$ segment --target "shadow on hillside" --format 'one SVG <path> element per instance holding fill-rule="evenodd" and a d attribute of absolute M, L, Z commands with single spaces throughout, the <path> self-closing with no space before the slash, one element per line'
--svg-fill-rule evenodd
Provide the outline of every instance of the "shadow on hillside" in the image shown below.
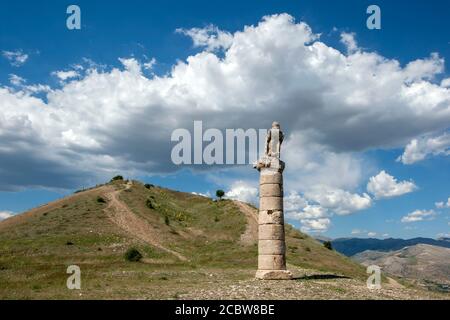
<path fill-rule="evenodd" d="M 334 279 L 350 279 L 350 277 L 340 275 L 330 274 L 315 274 L 311 275 L 299 276 L 292 278 L 295 280 L 315 280 Z"/>

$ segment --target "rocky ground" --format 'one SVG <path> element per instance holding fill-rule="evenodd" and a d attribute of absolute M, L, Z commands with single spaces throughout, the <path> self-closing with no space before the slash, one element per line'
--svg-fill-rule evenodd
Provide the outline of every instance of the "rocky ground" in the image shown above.
<path fill-rule="evenodd" d="M 272 299 L 295 300 L 326 299 L 324 300 L 355 299 L 412 300 L 433 299 L 450 299 L 450 295 L 431 292 L 429 291 L 402 285 L 392 279 L 388 279 L 383 282 L 381 289 L 368 289 L 366 285 L 363 281 L 341 277 L 330 274 L 326 274 L 303 270 L 303 276 L 297 276 L 294 280 L 286 281 L 263 281 L 254 279 L 235 281 L 229 281 L 225 279 L 218 279 L 203 283 L 203 287 L 178 295 L 178 299 L 249 299 L 253 300 Z"/>

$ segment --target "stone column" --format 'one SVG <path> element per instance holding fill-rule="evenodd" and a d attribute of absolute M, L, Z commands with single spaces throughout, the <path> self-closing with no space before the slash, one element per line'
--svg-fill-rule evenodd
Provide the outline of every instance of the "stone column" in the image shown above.
<path fill-rule="evenodd" d="M 260 172 L 260 192 L 258 238 L 258 269 L 256 273 L 256 278 L 268 280 L 285 280 L 292 279 L 292 273 L 286 270 L 284 217 L 283 210 L 283 178 L 284 162 L 275 156 L 271 156 L 269 151 L 255 166 Z"/>

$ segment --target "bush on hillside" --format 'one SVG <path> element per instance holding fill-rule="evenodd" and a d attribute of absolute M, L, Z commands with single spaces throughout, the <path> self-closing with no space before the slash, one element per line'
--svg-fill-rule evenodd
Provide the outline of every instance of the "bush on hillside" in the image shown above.
<path fill-rule="evenodd" d="M 330 250 L 333 250 L 332 245 L 333 244 L 329 241 L 325 241 L 323 244 L 324 247 Z"/>
<path fill-rule="evenodd" d="M 113 181 L 117 181 L 124 180 L 123 177 L 124 176 L 118 175 L 116 176 L 115 176 L 110 180 Z"/>
<path fill-rule="evenodd" d="M 143 256 L 142 255 L 136 248 L 131 248 L 127 250 L 125 254 L 125 259 L 130 262 L 137 262 L 141 260 Z"/>
<path fill-rule="evenodd" d="M 149 209 L 153 209 L 155 208 L 151 199 L 149 197 L 146 201 L 146 205 Z"/>

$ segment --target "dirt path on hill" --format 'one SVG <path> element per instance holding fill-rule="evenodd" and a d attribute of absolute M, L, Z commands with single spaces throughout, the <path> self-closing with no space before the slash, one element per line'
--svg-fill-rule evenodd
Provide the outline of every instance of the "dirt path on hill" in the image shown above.
<path fill-rule="evenodd" d="M 118 226 L 122 229 L 143 241 L 175 256 L 182 261 L 188 261 L 188 259 L 179 253 L 163 246 L 159 242 L 156 236 L 157 232 L 147 221 L 133 213 L 126 204 L 119 199 L 119 195 L 123 190 L 116 190 L 112 189 L 105 194 L 105 196 L 108 200 L 108 206 L 104 209 L 110 219 Z M 125 190 L 131 188 L 133 182 L 129 181 L 126 185 Z"/>
<path fill-rule="evenodd" d="M 256 243 L 258 238 L 258 219 L 257 210 L 256 210 L 247 204 L 240 201 L 233 201 L 238 207 L 245 215 L 247 220 L 246 228 L 243 234 L 241 235 L 240 242 L 245 245 L 252 245 Z"/>
<path fill-rule="evenodd" d="M 449 299 L 450 295 L 426 290 L 422 288 L 414 287 L 407 288 L 393 283 L 382 283 L 381 289 L 368 289 L 365 280 L 345 278 L 328 278 L 320 279 L 308 278 L 308 276 L 320 275 L 322 273 L 315 270 L 307 270 L 300 269 L 296 270 L 292 265 L 290 269 L 294 274 L 294 280 L 288 281 L 263 281 L 252 278 L 254 272 L 248 269 L 239 271 L 235 270 L 235 274 L 246 274 L 248 279 L 232 279 L 219 271 L 210 271 L 214 276 L 215 281 L 204 281 L 199 285 L 193 286 L 178 295 L 178 299 L 235 300 L 245 299 L 250 300 L 330 300 L 407 300 L 440 299 Z M 165 293 L 168 297 L 179 289 L 179 283 L 178 286 L 165 286 Z M 152 300 L 155 296 L 145 297 Z"/>

